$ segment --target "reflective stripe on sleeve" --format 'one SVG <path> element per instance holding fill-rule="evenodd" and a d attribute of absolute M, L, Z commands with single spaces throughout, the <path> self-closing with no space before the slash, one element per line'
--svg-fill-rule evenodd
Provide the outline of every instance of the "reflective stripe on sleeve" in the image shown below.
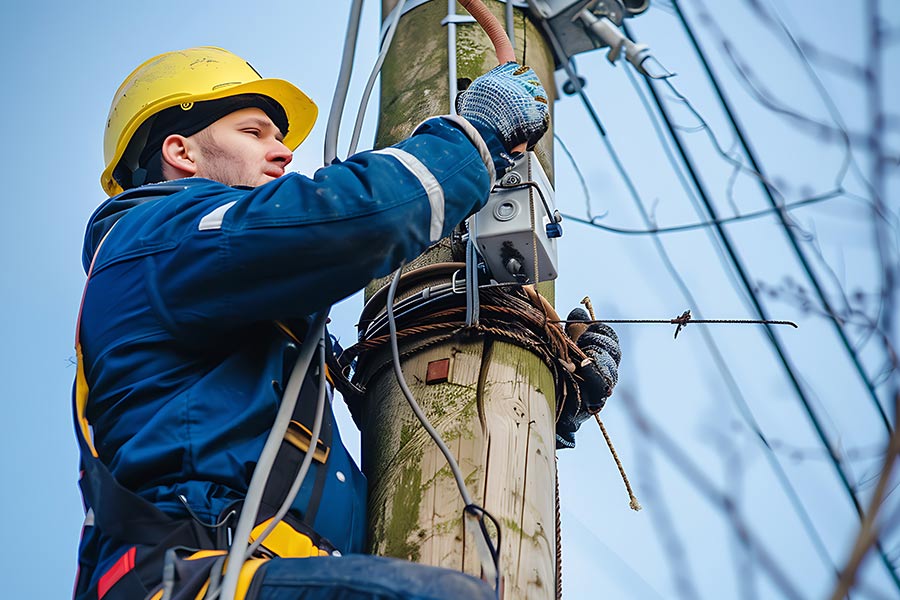
<path fill-rule="evenodd" d="M 496 171 L 493 163 L 493 159 L 487 146 L 477 129 L 466 119 L 459 115 L 451 114 L 453 115 L 442 115 L 440 118 L 453 123 L 460 128 L 476 148 L 489 174 L 491 183 L 491 188 L 493 188 L 496 182 Z"/>
<path fill-rule="evenodd" d="M 233 201 L 220 206 L 206 215 L 200 220 L 198 228 L 200 231 L 211 230 L 216 230 L 220 229 L 225 215 L 230 208 L 237 202 Z"/>
<path fill-rule="evenodd" d="M 437 241 L 441 238 L 443 230 L 445 213 L 445 199 L 442 187 L 434 176 L 423 163 L 410 153 L 393 147 L 376 150 L 374 154 L 384 154 L 396 158 L 409 172 L 416 177 L 426 192 L 431 208 L 431 217 L 429 238 L 431 242 Z"/>

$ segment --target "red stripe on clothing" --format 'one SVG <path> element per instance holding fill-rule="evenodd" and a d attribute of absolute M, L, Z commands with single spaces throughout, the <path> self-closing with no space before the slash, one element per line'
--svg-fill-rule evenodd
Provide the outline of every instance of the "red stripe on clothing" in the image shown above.
<path fill-rule="evenodd" d="M 125 575 L 134 568 L 134 563 L 136 548 L 132 547 L 98 580 L 97 589 L 98 600 L 102 599 L 111 588 Z"/>

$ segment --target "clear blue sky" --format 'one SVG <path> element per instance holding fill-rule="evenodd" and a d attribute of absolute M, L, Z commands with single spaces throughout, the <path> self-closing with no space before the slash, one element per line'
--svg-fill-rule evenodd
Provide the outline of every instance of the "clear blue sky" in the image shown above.
<path fill-rule="evenodd" d="M 0 509 L 9 530 L 0 553 L 6 598 L 62 598 L 70 594 L 82 513 L 77 488 L 77 455 L 70 415 L 74 321 L 84 277 L 80 261 L 84 223 L 104 197 L 98 181 L 102 166 L 102 131 L 112 93 L 132 68 L 156 53 L 198 45 L 221 45 L 248 59 L 262 74 L 295 81 L 327 114 L 338 67 L 349 2 L 271 2 L 260 6 L 234 1 L 179 3 L 166 0 L 153 3 L 71 2 L 21 3 L 0 22 L 4 85 L 4 136 L 0 157 L 5 187 L 0 324 L 7 433 L 0 442 L 3 488 Z M 645 510 L 633 514 L 599 433 L 587 422 L 574 451 L 560 453 L 566 597 L 657 598 L 780 597 L 767 577 L 736 543 L 727 522 L 679 473 L 656 443 L 641 433 L 623 405 L 629 398 L 672 436 L 713 483 L 730 494 L 754 534 L 805 597 L 819 598 L 832 588 L 828 571 L 809 541 L 752 433 L 734 408 L 733 400 L 696 324 L 674 340 L 668 326 L 620 326 L 624 356 L 619 389 L 603 414 Z M 671 318 L 689 307 L 709 318 L 752 316 L 705 231 L 667 235 L 663 242 L 700 305 L 689 306 L 664 270 L 649 237 L 622 237 L 568 222 L 562 244 L 557 300 L 562 313 L 589 293 L 601 315 L 613 318 Z M 763 431 L 780 445 L 777 454 L 834 561 L 843 565 L 857 522 L 761 329 L 753 326 L 721 326 L 710 330 Z M 773 316 L 798 321 L 800 330 L 778 330 L 813 402 L 866 499 L 877 473 L 884 430 L 828 324 L 783 299 L 765 299 Z M 599 51 L 578 58 L 590 94 L 641 195 L 661 226 L 701 221 L 681 187 L 621 65 L 612 68 Z M 831 189 L 843 156 L 840 146 L 821 141 L 751 99 L 735 77 L 712 29 L 697 27 L 774 182 L 788 184 L 788 200 Z M 773 97 L 815 120 L 831 123 L 829 112 L 791 50 L 748 9 L 748 0 L 710 1 L 717 21 Z M 794 212 L 804 230 L 814 232 L 831 272 L 814 260 L 828 287 L 874 292 L 879 276 L 866 204 L 846 197 Z M 626 189 L 578 101 L 566 97 L 556 105 L 556 130 L 572 151 L 588 182 L 596 215 L 608 210 L 607 224 L 640 229 L 641 222 Z M 637 33 L 678 76 L 674 81 L 709 121 L 727 150 L 734 140 L 682 31 L 663 2 L 632 23 Z M 794 31 L 852 62 L 863 63 L 866 34 L 860 2 L 761 0 L 763 7 L 775 6 Z M 807 286 L 774 219 L 768 218 L 729 227 L 756 283 L 780 285 L 790 278 Z M 752 176 L 737 177 L 729 200 L 730 166 L 713 153 L 703 131 L 685 132 L 719 210 L 725 217 L 766 207 Z M 867 100 L 859 85 L 819 70 L 851 130 L 868 128 Z M 369 1 L 364 17 L 351 108 L 377 53 L 379 5 Z M 566 213 L 584 214 L 583 192 L 563 152 L 556 152 L 557 203 Z M 324 117 L 296 156 L 293 168 L 309 174 L 321 163 Z M 338 333 L 351 341 L 361 301 L 353 298 L 333 311 Z M 883 62 L 885 106 L 898 107 L 896 44 Z M 866 584 L 886 597 L 899 597 L 877 562 L 871 559 L 864 568 Z M 882 367 L 877 343 L 853 331 L 870 374 Z M 882 1 L 883 17 L 894 27 L 900 26 L 897 3 Z M 688 129 L 697 124 L 687 110 L 673 102 L 675 118 Z M 894 557 L 899 538 L 894 526 L 884 539 Z M 683 0 L 695 24 L 700 1 Z M 846 187 L 863 193 L 859 177 L 851 173 Z M 897 147 L 897 129 L 884 131 L 883 140 Z M 899 502 L 892 494 L 886 509 L 894 513 Z M 374 118 L 362 140 L 371 145 Z"/>

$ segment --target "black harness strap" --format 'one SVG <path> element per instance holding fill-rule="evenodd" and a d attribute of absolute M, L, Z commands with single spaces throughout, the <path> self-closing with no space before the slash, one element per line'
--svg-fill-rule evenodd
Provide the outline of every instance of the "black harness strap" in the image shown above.
<path fill-rule="evenodd" d="M 274 516 L 285 500 L 298 473 L 306 451 L 285 439 L 282 444 L 276 457 L 268 483 L 264 491 L 259 514 L 257 521 L 261 522 Z M 333 418 L 331 410 L 325 410 L 317 448 L 324 448 L 326 455 L 324 461 L 314 459 L 316 472 L 308 503 L 302 513 L 304 522 L 312 529 L 324 488 L 327 472 L 327 461 L 333 441 Z M 308 373 L 303 385 L 291 419 L 303 425 L 307 429 L 311 429 L 314 418 L 318 395 L 316 381 L 312 374 Z"/>

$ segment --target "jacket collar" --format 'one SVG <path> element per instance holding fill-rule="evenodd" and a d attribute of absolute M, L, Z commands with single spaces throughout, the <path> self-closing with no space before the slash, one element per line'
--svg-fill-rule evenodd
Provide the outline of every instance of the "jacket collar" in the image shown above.
<path fill-rule="evenodd" d="M 141 204 L 186 190 L 193 186 L 209 183 L 209 180 L 198 178 L 190 178 L 151 184 L 127 190 L 116 196 L 109 198 L 97 208 L 89 220 L 87 226 L 84 240 L 82 261 L 86 273 L 100 241 L 109 231 L 117 221 L 133 208 Z"/>

